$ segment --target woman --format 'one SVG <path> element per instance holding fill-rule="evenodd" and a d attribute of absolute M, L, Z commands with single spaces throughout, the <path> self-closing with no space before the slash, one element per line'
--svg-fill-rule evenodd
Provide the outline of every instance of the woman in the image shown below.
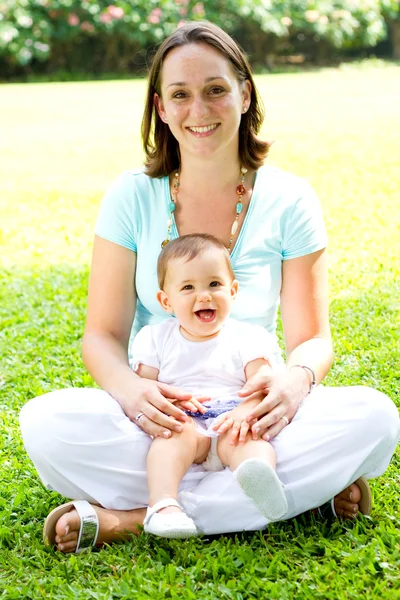
<path fill-rule="evenodd" d="M 399 415 L 393 403 L 379 392 L 364 387 L 311 389 L 323 380 L 331 365 L 332 351 L 328 318 L 326 239 L 319 203 L 305 181 L 263 164 L 269 145 L 256 137 L 262 122 L 262 113 L 249 66 L 233 39 L 211 23 L 188 23 L 163 42 L 153 60 L 142 127 L 147 169 L 123 174 L 109 190 L 103 202 L 97 226 L 89 288 L 88 312 L 83 344 L 83 357 L 89 372 L 104 391 L 92 389 L 62 390 L 31 400 L 21 412 L 21 426 L 26 448 L 45 484 L 63 495 L 90 502 L 57 510 L 47 521 L 45 534 L 61 551 L 70 552 L 92 542 L 110 542 L 129 532 L 136 533 L 142 524 L 148 499 L 145 461 L 151 437 L 181 430 L 184 413 L 173 403 L 188 396 L 161 383 L 139 379 L 128 365 L 128 343 L 133 323 L 133 335 L 144 325 L 165 319 L 157 303 L 156 261 L 162 243 L 181 235 L 198 232 L 213 234 L 226 242 L 241 290 L 232 317 L 260 323 L 274 333 L 277 307 L 280 300 L 287 356 L 286 366 L 252 378 L 244 388 L 249 393 L 262 389 L 267 394 L 253 415 L 258 417 L 256 434 L 272 441 L 277 455 L 277 472 L 285 487 L 289 518 L 335 498 L 334 509 L 342 517 L 356 516 L 367 488 L 353 482 L 384 473 L 399 438 Z M 205 533 L 261 529 L 268 524 L 240 491 L 229 470 L 208 475 L 198 464 L 184 478 L 179 499 L 185 510 Z"/>

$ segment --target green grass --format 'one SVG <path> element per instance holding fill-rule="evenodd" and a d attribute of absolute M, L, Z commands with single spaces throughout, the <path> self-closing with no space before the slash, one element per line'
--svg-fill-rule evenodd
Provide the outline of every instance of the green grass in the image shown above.
<path fill-rule="evenodd" d="M 353 524 L 327 526 L 308 516 L 273 525 L 265 532 L 184 541 L 149 540 L 144 535 L 85 556 L 63 556 L 41 546 L 41 526 L 48 511 L 63 499 L 44 489 L 24 451 L 18 429 L 18 410 L 31 397 L 60 387 L 92 385 L 80 359 L 80 341 L 83 329 L 90 248 L 99 201 L 107 185 L 125 168 L 141 165 L 139 130 L 144 88 L 143 81 L 109 82 L 14 85 L 0 86 L 0 414 L 1 424 L 0 447 L 0 598 L 107 599 L 111 598 L 268 599 L 319 599 L 400 598 L 399 502 L 400 458 L 398 451 L 385 475 L 373 482 L 375 501 L 372 516 Z M 400 68 L 392 65 L 382 68 L 362 66 L 316 72 L 260 76 L 257 80 L 268 111 L 263 136 L 275 140 L 269 162 L 309 178 L 319 194 L 324 208 L 330 239 L 331 316 L 337 358 L 326 383 L 371 385 L 389 394 L 399 407 L 400 222 L 399 183 Z"/>

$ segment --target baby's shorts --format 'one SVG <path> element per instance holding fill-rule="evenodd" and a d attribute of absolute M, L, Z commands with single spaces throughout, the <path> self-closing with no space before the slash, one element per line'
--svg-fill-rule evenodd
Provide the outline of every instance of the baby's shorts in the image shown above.
<path fill-rule="evenodd" d="M 217 449 L 218 437 L 211 437 L 211 443 L 209 452 L 206 459 L 202 464 L 203 468 L 207 471 L 214 472 L 220 471 L 224 469 L 224 466 L 221 461 L 217 453 Z"/>

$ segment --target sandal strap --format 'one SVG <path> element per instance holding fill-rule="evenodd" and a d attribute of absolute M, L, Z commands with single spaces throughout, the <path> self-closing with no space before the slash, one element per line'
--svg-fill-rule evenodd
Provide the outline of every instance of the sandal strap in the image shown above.
<path fill-rule="evenodd" d="M 146 516 L 144 520 L 143 525 L 147 525 L 154 514 L 166 507 L 174 506 L 179 508 L 182 510 L 180 505 L 175 499 L 171 498 L 168 498 L 161 500 L 152 506 L 147 508 Z"/>
<path fill-rule="evenodd" d="M 80 527 L 76 550 L 75 552 L 79 553 L 91 547 L 95 546 L 97 540 L 99 529 L 99 522 L 96 511 L 94 509 L 87 501 L 74 501 L 73 504 L 77 512 L 80 519 Z"/>

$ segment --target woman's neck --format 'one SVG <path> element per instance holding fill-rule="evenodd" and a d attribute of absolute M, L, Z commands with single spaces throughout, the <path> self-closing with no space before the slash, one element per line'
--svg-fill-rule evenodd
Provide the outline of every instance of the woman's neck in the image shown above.
<path fill-rule="evenodd" d="M 234 159 L 210 160 L 198 159 L 191 157 L 185 157 L 182 161 L 180 175 L 180 184 L 182 189 L 191 190 L 194 195 L 203 197 L 213 192 L 214 195 L 224 191 L 227 187 L 231 187 L 235 182 L 239 183 L 240 175 L 240 166 L 239 158 Z"/>

